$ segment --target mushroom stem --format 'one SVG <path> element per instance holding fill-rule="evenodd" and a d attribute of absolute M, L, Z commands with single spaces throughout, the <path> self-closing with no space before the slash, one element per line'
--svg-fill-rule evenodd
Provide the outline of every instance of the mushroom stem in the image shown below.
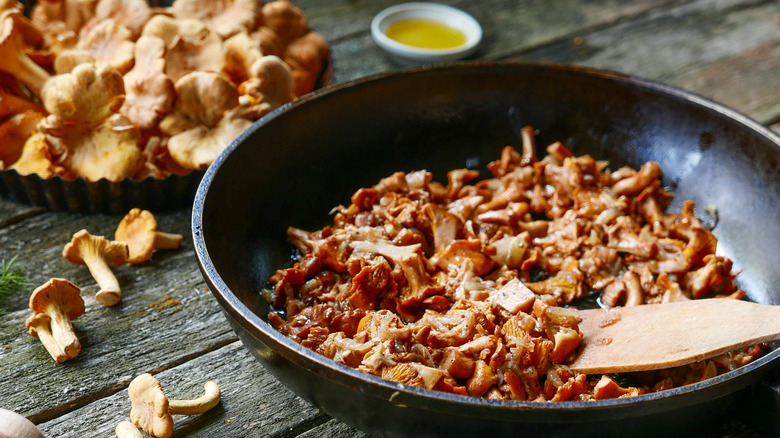
<path fill-rule="evenodd" d="M 104 258 L 96 255 L 88 254 L 83 259 L 93 277 L 101 288 L 95 296 L 97 301 L 106 306 L 112 306 L 118 303 L 121 298 L 121 290 L 118 281 Z"/>
<path fill-rule="evenodd" d="M 48 324 L 37 324 L 32 327 L 35 331 L 37 336 L 47 351 L 58 364 L 66 361 L 70 358 L 55 339 L 50 331 Z"/>
<path fill-rule="evenodd" d="M 221 394 L 219 387 L 214 381 L 208 381 L 204 384 L 205 394 L 193 400 L 169 400 L 169 413 L 176 415 L 195 415 L 203 413 L 216 406 L 219 402 Z"/>
<path fill-rule="evenodd" d="M 68 358 L 76 358 L 80 352 L 81 348 L 80 342 L 76 336 L 70 318 L 64 313 L 63 309 L 56 305 L 50 304 L 47 308 L 46 312 L 51 318 L 51 335 L 57 344 Z"/>
<path fill-rule="evenodd" d="M 183 240 L 183 235 L 179 234 L 168 233 L 162 232 L 155 232 L 156 238 L 155 249 L 176 249 L 180 248 Z"/>

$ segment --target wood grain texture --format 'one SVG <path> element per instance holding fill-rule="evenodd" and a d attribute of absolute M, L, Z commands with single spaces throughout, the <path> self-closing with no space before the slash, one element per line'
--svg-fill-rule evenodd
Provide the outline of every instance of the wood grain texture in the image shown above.
<path fill-rule="evenodd" d="M 562 0 L 551 2 L 545 0 L 517 1 L 495 0 L 483 0 L 476 2 L 469 0 L 444 0 L 440 2 L 462 9 L 472 15 L 482 23 L 486 44 L 496 56 L 517 51 L 519 47 L 527 47 L 547 41 L 574 29 L 603 25 L 646 13 L 654 9 L 679 2 L 672 0 L 646 0 L 627 2 L 616 0 L 602 0 L 583 2 L 575 0 Z M 306 13 L 310 26 L 328 39 L 332 45 L 368 32 L 373 16 L 385 8 L 399 2 L 390 0 L 338 0 L 334 1 L 300 0 L 293 3 Z"/>
<path fill-rule="evenodd" d="M 30 216 L 46 211 L 44 208 L 36 207 L 11 201 L 7 199 L 0 197 L 0 228 L 19 222 Z M 0 246 L 0 252 L 2 252 L 2 248 Z"/>
<path fill-rule="evenodd" d="M 580 35 L 578 40 L 565 41 L 508 58 L 518 60 L 560 62 L 616 71 L 668 83 L 698 93 L 746 113 L 761 122 L 767 123 L 777 118 L 780 108 L 776 95 L 780 87 L 780 78 L 776 73 L 780 68 L 780 59 L 776 48 L 780 42 L 780 5 L 776 2 L 735 0 L 724 2 L 698 1 L 672 8 L 665 8 L 631 21 Z"/>
<path fill-rule="evenodd" d="M 319 426 L 313 428 L 297 436 L 300 438 L 318 438 L 322 437 L 341 438 L 368 438 L 370 435 L 338 421 L 332 419 L 327 422 Z"/>
<path fill-rule="evenodd" d="M 651 10 L 673 3 L 666 1 L 651 1 L 631 2 L 609 1 L 581 2 L 574 0 L 550 2 L 546 1 L 514 2 L 502 0 L 489 0 L 477 2 L 447 2 L 468 12 L 481 22 L 484 34 L 483 43 L 471 59 L 500 59 L 569 37 L 584 29 L 598 28 L 647 14 Z M 322 28 L 314 26 L 332 43 L 331 48 L 334 60 L 336 81 L 342 82 L 365 76 L 399 69 L 373 41 L 368 30 L 372 13 L 367 16 L 357 16 L 354 20 L 344 19 L 341 23 L 359 23 L 360 31 L 353 31 L 349 38 L 339 39 L 341 24 L 321 22 Z M 371 7 L 371 11 L 379 11 L 383 7 Z M 313 25 L 317 22 L 312 18 Z"/>
<path fill-rule="evenodd" d="M 285 436 L 287 431 L 305 423 L 320 423 L 325 420 L 324 415 L 291 392 L 262 368 L 238 341 L 156 374 L 168 399 L 188 399 L 197 397 L 202 394 L 204 381 L 213 380 L 221 387 L 221 400 L 217 406 L 204 414 L 192 416 L 174 416 L 174 437 L 264 437 Z M 129 420 L 130 402 L 125 383 L 109 395 L 86 406 L 67 413 L 57 418 L 37 425 L 47 436 L 58 437 L 113 436 L 113 429 L 120 421 Z M 126 377 L 132 380 L 135 374 Z"/>

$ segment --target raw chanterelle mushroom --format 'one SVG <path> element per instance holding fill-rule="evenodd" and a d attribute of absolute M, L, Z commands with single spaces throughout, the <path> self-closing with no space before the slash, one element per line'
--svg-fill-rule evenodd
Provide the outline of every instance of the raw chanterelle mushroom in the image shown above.
<path fill-rule="evenodd" d="M 166 438 L 171 436 L 173 428 L 173 420 L 171 415 L 195 415 L 203 413 L 216 406 L 219 402 L 221 394 L 218 385 L 212 381 L 208 381 L 204 384 L 205 394 L 193 400 L 168 400 L 164 393 L 158 380 L 150 374 L 146 373 L 137 377 L 129 384 L 128 391 L 132 405 L 130 415 L 132 422 L 156 438 Z"/>
<path fill-rule="evenodd" d="M 29 420 L 23 416 L 10 410 L 0 409 L 0 425 L 2 425 L 2 429 L 0 431 L 0 438 L 46 438 L 37 427 Z"/>
<path fill-rule="evenodd" d="M 228 0 L 214 1 L 192 0 L 175 0 L 172 5 L 172 10 L 175 17 L 179 19 L 184 18 L 193 18 L 201 20 L 214 32 L 223 38 L 227 38 L 239 32 L 253 30 L 256 26 L 256 22 L 259 15 L 262 3 L 254 0 Z"/>
<path fill-rule="evenodd" d="M 175 85 L 178 97 L 173 111 L 160 122 L 160 130 L 171 137 L 167 146 L 171 156 L 180 166 L 190 169 L 205 170 L 213 161 L 238 135 L 253 124 L 241 111 L 237 89 L 230 80 L 220 74 L 205 72 L 192 72 L 179 79 Z"/>
<path fill-rule="evenodd" d="M 36 111 L 25 111 L 14 115 L 0 123 L 0 150 L 0 169 L 9 166 L 17 161 L 22 155 L 25 143 L 30 136 L 36 131 L 37 125 L 44 116 Z"/>
<path fill-rule="evenodd" d="M 79 39 L 76 48 L 89 52 L 96 61 L 108 63 L 122 73 L 125 73 L 132 68 L 134 61 L 133 53 L 134 51 L 134 44 L 132 34 L 126 27 L 109 18 L 101 21 L 93 27 Z"/>
<path fill-rule="evenodd" d="M 172 110 L 176 95 L 173 81 L 165 73 L 165 45 L 163 39 L 149 35 L 144 35 L 139 38 L 135 45 L 135 56 L 136 62 L 134 68 L 124 75 L 124 80 L 126 95 L 124 104 L 120 109 L 120 113 L 124 115 L 143 131 L 149 130 L 155 127 L 161 118 Z"/>
<path fill-rule="evenodd" d="M 94 299 L 106 306 L 112 306 L 118 303 L 121 298 L 121 291 L 118 281 L 108 265 L 118 266 L 124 263 L 128 256 L 128 247 L 125 242 L 117 241 L 110 241 L 101 236 L 93 236 L 86 229 L 73 234 L 72 241 L 67 244 L 63 250 L 63 257 L 71 263 L 82 265 L 86 264 L 100 288 Z"/>
<path fill-rule="evenodd" d="M 29 298 L 29 308 L 34 312 L 27 320 L 25 325 L 31 335 L 39 338 L 47 350 L 56 362 L 60 363 L 76 357 L 80 352 L 81 346 L 73 328 L 71 321 L 83 314 L 85 309 L 84 302 L 80 295 L 80 289 L 68 280 L 57 278 L 52 278 L 43 285 L 35 289 Z"/>
<path fill-rule="evenodd" d="M 122 421 L 116 426 L 115 431 L 117 438 L 142 438 L 142 434 L 140 432 L 132 422 L 128 421 Z"/>
<path fill-rule="evenodd" d="M 190 72 L 199 71 L 220 72 L 224 70 L 226 63 L 225 51 L 221 38 L 213 32 L 207 32 L 202 38 L 194 39 L 181 36 L 175 37 L 165 52 L 165 72 L 172 80 L 176 81 Z"/>
<path fill-rule="evenodd" d="M 251 77 L 239 85 L 240 102 L 252 109 L 252 116 L 258 118 L 277 108 L 283 104 L 291 101 L 294 97 L 294 84 L 290 69 L 280 58 L 274 55 L 267 55 L 256 60 L 251 66 L 249 72 Z"/>
<path fill-rule="evenodd" d="M 200 40 L 207 37 L 211 32 L 202 21 L 195 19 L 176 19 L 162 14 L 153 16 L 145 25 L 142 31 L 142 36 L 154 36 L 163 39 L 166 48 L 170 48 L 177 37 L 193 40 Z"/>
<path fill-rule="evenodd" d="M 5 88 L 0 81 L 0 120 L 5 119 L 10 116 L 27 111 L 32 111 L 42 113 L 44 112 L 43 106 L 16 94 Z"/>
<path fill-rule="evenodd" d="M 76 35 L 85 23 L 94 16 L 96 0 L 42 0 L 35 3 L 31 13 L 31 18 L 33 23 L 46 34 L 50 45 L 56 45 L 57 40 L 66 40 L 65 46 L 76 42 Z"/>
<path fill-rule="evenodd" d="M 246 32 L 240 32 L 225 40 L 223 44 L 226 56 L 226 62 L 224 70 L 235 84 L 239 84 L 247 80 L 250 74 L 249 71 L 252 64 L 263 56 L 263 52 L 258 39 L 253 38 Z"/>
<path fill-rule="evenodd" d="M 157 222 L 152 213 L 146 210 L 141 210 L 137 208 L 133 208 L 129 212 L 121 221 L 115 233 L 115 240 L 126 242 L 129 249 L 129 255 L 126 261 L 133 264 L 141 263 L 149 259 L 152 255 L 155 249 L 177 249 L 181 247 L 183 236 L 179 234 L 166 233 L 157 231 Z"/>
<path fill-rule="evenodd" d="M 47 140 L 61 156 L 64 167 L 91 182 L 104 178 L 113 181 L 119 181 L 131 176 L 143 167 L 143 156 L 139 145 L 141 138 L 137 128 L 125 117 L 117 113 L 123 103 L 125 91 L 122 75 L 110 65 L 84 63 L 75 67 L 71 73 L 55 76 L 43 87 L 42 98 L 45 107 L 50 114 L 38 127 L 46 136 Z"/>
<path fill-rule="evenodd" d="M 153 14 L 153 12 L 148 1 L 144 0 L 100 0 L 95 7 L 94 16 L 85 26 L 85 29 L 98 24 L 107 19 L 112 19 L 127 28 L 131 33 L 133 41 L 138 38 L 145 24 Z M 85 32 L 82 28 L 82 39 Z"/>
<path fill-rule="evenodd" d="M 16 20 L 11 16 L 12 12 L 7 12 L 0 15 L 0 57 L 3 61 L 0 64 L 0 70 L 7 72 L 26 85 L 30 91 L 39 96 L 44 83 L 50 78 L 48 73 L 41 67 L 34 62 L 23 50 L 23 38 Z"/>
<path fill-rule="evenodd" d="M 8 168 L 16 170 L 21 175 L 37 174 L 42 178 L 50 178 L 59 175 L 66 175 L 65 169 L 53 163 L 52 150 L 43 133 L 38 132 L 32 134 L 26 141 L 23 147 L 21 156 Z"/>

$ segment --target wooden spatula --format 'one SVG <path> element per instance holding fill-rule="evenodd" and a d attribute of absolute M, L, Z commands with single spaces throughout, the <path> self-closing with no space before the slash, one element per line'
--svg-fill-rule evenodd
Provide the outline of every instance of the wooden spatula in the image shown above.
<path fill-rule="evenodd" d="M 588 374 L 642 371 L 674 367 L 713 357 L 728 351 L 780 338 L 780 306 L 764 305 L 732 299 L 704 299 L 609 309 L 580 310 L 583 320 L 579 326 L 584 335 L 580 354 L 570 366 L 574 370 Z"/>

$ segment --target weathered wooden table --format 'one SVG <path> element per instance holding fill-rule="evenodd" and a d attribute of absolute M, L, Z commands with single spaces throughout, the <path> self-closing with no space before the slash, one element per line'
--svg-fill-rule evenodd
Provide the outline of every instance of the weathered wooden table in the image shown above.
<path fill-rule="evenodd" d="M 221 437 L 361 436 L 365 434 L 331 418 L 292 394 L 253 360 L 232 331 L 200 275 L 189 235 L 190 213 L 188 209 L 158 214 L 161 230 L 185 234 L 183 249 L 157 253 L 149 263 L 114 268 L 125 294 L 119 305 L 106 309 L 92 298 L 98 289 L 86 268 L 65 262 L 60 253 L 74 232 L 84 228 L 95 234 L 112 236 L 120 216 L 56 213 L 0 199 L 0 258 L 8 260 L 17 255 L 20 268 L 39 285 L 51 277 L 64 277 L 82 287 L 88 311 L 73 323 L 84 348 L 77 359 L 56 365 L 38 340 L 25 333 L 28 292 L 14 297 L 0 319 L 0 407 L 23 413 L 51 437 L 111 437 L 116 423 L 129 417 L 130 405 L 126 389 L 132 378 L 147 371 L 156 375 L 172 398 L 187 398 L 199 395 L 206 379 L 217 380 L 223 391 L 222 403 L 204 415 L 177 418 L 174 436 Z M 775 0 L 600 0 L 584 2 L 573 0 L 461 0 L 448 2 L 471 13 L 482 23 L 485 33 L 484 44 L 474 58 L 571 63 L 623 72 L 673 84 L 736 108 L 768 126 L 780 122 L 780 4 Z M 310 25 L 331 43 L 337 83 L 397 68 L 371 40 L 369 26 L 372 16 L 393 2 L 386 0 L 296 0 L 310 19 Z M 702 431 L 702 437 L 763 436 L 739 419 L 726 418 L 711 431 Z"/>

